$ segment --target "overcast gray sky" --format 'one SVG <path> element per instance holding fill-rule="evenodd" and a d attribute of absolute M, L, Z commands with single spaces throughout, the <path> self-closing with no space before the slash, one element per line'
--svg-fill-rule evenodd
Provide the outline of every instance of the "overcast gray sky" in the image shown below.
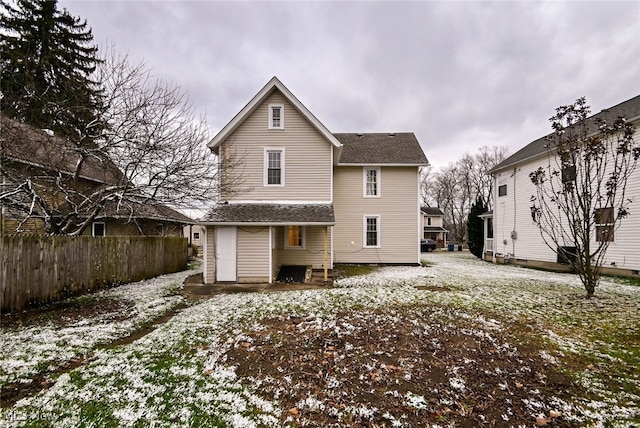
<path fill-rule="evenodd" d="M 103 48 L 113 45 L 119 52 L 128 54 L 132 62 L 144 61 L 155 74 L 184 88 L 216 134 L 275 74 L 331 132 L 414 132 L 433 166 L 439 168 L 484 145 L 507 145 L 511 153 L 551 131 L 548 119 L 557 107 L 585 95 L 594 113 L 640 94 L 640 2 L 241 2 L 193 1 L 115 1 L 59 0 L 59 6 L 88 21 L 93 30 L 95 42 Z"/>

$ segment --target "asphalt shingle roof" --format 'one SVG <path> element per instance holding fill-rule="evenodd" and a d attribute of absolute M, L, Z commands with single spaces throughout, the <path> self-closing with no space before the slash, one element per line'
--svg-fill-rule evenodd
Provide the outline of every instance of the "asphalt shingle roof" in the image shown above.
<path fill-rule="evenodd" d="M 439 208 L 435 207 L 433 207 L 423 206 L 422 208 L 421 206 L 421 211 L 426 214 L 433 215 L 439 215 L 443 216 L 444 214 Z"/>
<path fill-rule="evenodd" d="M 417 165 L 427 165 L 428 161 L 414 133 L 336 133 L 332 134 L 343 144 L 342 150 L 338 164 L 384 164 Z"/>
<path fill-rule="evenodd" d="M 80 159 L 80 148 L 70 140 L 54 135 L 50 135 L 45 131 L 20 122 L 0 114 L 1 140 L 3 155 L 11 159 L 38 165 L 47 169 L 73 174 Z M 83 178 L 102 183 L 113 184 L 121 182 L 125 179 L 123 175 L 106 154 L 96 151 L 92 151 L 91 156 L 86 156 L 78 174 Z"/>
<path fill-rule="evenodd" d="M 204 216 L 200 219 L 200 223 L 210 224 L 215 223 L 240 224 L 246 223 L 275 224 L 314 224 L 331 225 L 335 224 L 334 211 L 332 205 L 303 204 L 257 204 L 219 204 L 215 206 Z"/>
<path fill-rule="evenodd" d="M 640 95 L 635 97 L 587 118 L 588 124 L 594 127 L 596 118 L 603 118 L 614 119 L 619 116 L 623 116 L 627 119 L 633 119 L 640 116 Z M 491 171 L 496 171 L 544 153 L 547 151 L 548 139 L 551 133 L 530 143 L 500 163 L 494 167 Z"/>

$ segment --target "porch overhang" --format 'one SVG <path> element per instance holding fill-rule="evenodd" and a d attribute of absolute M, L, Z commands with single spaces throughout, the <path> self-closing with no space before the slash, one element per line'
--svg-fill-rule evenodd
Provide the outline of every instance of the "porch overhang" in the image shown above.
<path fill-rule="evenodd" d="M 442 227 L 434 226 L 425 226 L 424 229 L 424 231 L 429 232 L 444 232 L 448 233 L 448 230 Z"/>
<path fill-rule="evenodd" d="M 213 207 L 205 216 L 200 219 L 199 224 L 218 226 L 284 226 L 288 225 L 311 226 L 335 226 L 335 216 L 332 204 L 274 204 L 266 203 L 232 204 L 219 204 Z"/>

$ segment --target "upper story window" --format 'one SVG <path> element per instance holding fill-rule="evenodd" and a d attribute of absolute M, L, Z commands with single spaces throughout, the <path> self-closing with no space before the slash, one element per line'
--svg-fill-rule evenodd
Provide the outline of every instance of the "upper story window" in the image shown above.
<path fill-rule="evenodd" d="M 106 226 L 104 222 L 96 222 L 92 223 L 92 236 L 97 237 L 102 237 L 106 236 Z"/>
<path fill-rule="evenodd" d="M 380 247 L 380 217 L 377 215 L 369 215 L 364 217 L 364 247 Z"/>
<path fill-rule="evenodd" d="M 507 194 L 507 180 L 506 176 L 502 177 L 499 177 L 498 182 L 498 195 L 499 197 L 508 195 Z"/>
<path fill-rule="evenodd" d="M 376 167 L 366 167 L 363 169 L 364 187 L 364 197 L 380 197 L 380 168 Z"/>
<path fill-rule="evenodd" d="M 432 219 L 431 217 L 427 217 L 427 224 L 428 226 L 432 226 Z"/>
<path fill-rule="evenodd" d="M 264 186 L 284 186 L 284 148 L 265 148 L 264 155 Z"/>
<path fill-rule="evenodd" d="M 304 248 L 304 228 L 301 226 L 288 226 L 288 232 L 287 239 L 285 247 L 288 248 L 300 248 L 300 249 Z"/>
<path fill-rule="evenodd" d="M 284 106 L 281 104 L 269 104 L 269 120 L 268 129 L 284 129 Z"/>

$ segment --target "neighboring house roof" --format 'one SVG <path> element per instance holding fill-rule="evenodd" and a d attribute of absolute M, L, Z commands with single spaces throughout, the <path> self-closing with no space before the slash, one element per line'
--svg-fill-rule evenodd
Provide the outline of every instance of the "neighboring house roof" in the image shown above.
<path fill-rule="evenodd" d="M 274 76 L 249 102 L 212 140 L 208 143 L 208 147 L 217 154 L 217 149 L 220 144 L 244 122 L 255 110 L 266 99 L 276 90 L 280 91 L 287 100 L 297 109 L 299 113 L 309 121 L 309 123 L 335 147 L 341 147 L 341 144 L 327 128 L 282 84 L 278 78 Z"/>
<path fill-rule="evenodd" d="M 76 168 L 81 158 L 78 145 L 68 139 L 53 135 L 48 132 L 20 122 L 0 113 L 2 156 L 8 159 L 50 170 L 63 172 L 71 175 L 75 173 Z M 121 172 L 108 156 L 97 151 L 91 151 L 91 155 L 85 157 L 79 173 L 79 177 L 101 183 L 110 184 L 121 182 L 125 178 Z"/>
<path fill-rule="evenodd" d="M 204 216 L 199 220 L 201 224 L 230 224 L 293 225 L 335 225 L 334 208 L 330 205 L 306 204 L 276 204 L 260 203 L 258 204 L 220 204 L 215 206 Z"/>
<path fill-rule="evenodd" d="M 34 166 L 46 170 L 66 173 L 72 176 L 81 157 L 78 145 L 68 139 L 60 137 L 10 118 L 0 113 L 1 136 L 0 140 L 2 157 L 14 162 Z M 142 202 L 134 202 L 128 201 L 123 204 L 112 203 L 106 206 L 101 212 L 97 218 L 148 219 L 192 224 L 196 221 L 167 206 L 152 201 Z M 125 176 L 106 154 L 91 150 L 90 156 L 86 156 L 81 167 L 79 177 L 94 183 L 92 189 L 100 187 L 105 184 L 114 185 L 126 183 Z M 24 217 L 26 213 L 13 208 L 10 213 L 12 219 Z"/>
<path fill-rule="evenodd" d="M 444 216 L 444 214 L 440 209 L 436 207 L 432 207 L 424 206 L 425 207 L 421 207 L 421 211 L 426 214 L 431 215 L 437 215 Z"/>
<path fill-rule="evenodd" d="M 187 224 L 196 224 L 196 221 L 170 207 L 156 203 L 136 203 L 132 204 L 128 202 L 126 207 L 121 206 L 117 208 L 115 203 L 106 206 L 96 218 L 97 219 L 111 218 L 118 219 L 142 219 L 173 222 Z"/>
<path fill-rule="evenodd" d="M 497 165 L 489 171 L 491 173 L 517 164 L 547 152 L 549 142 L 547 138 L 554 134 L 551 133 L 546 136 L 538 139 L 532 142 L 515 153 Z M 640 95 L 635 97 L 587 118 L 588 125 L 594 126 L 597 118 L 605 118 L 614 119 L 619 116 L 623 116 L 630 121 L 640 119 Z"/>
<path fill-rule="evenodd" d="M 339 133 L 333 134 L 343 145 L 338 164 L 352 164 L 361 165 L 372 164 L 395 165 L 428 165 L 427 159 L 414 133 Z"/>

